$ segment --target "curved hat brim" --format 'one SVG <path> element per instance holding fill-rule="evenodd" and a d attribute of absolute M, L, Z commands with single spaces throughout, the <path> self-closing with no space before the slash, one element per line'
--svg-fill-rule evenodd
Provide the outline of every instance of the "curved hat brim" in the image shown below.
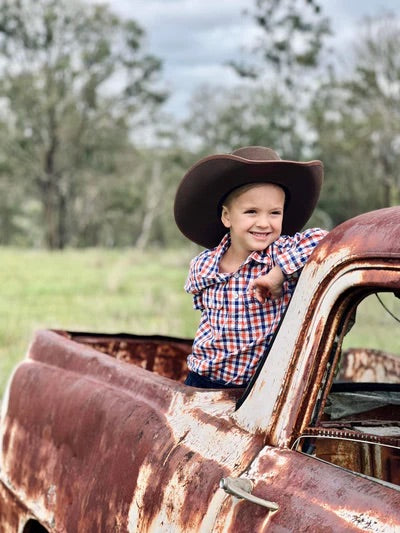
<path fill-rule="evenodd" d="M 216 247 L 227 231 L 221 221 L 220 205 L 223 198 L 237 187 L 252 183 L 272 183 L 282 186 L 288 195 L 283 221 L 282 234 L 291 235 L 302 229 L 310 217 L 318 201 L 323 179 L 323 165 L 321 161 L 300 162 L 285 160 L 251 160 L 230 154 L 208 156 L 191 167 L 182 180 L 177 190 L 174 207 L 174 216 L 178 227 L 184 235 L 194 242 L 206 248 Z"/>

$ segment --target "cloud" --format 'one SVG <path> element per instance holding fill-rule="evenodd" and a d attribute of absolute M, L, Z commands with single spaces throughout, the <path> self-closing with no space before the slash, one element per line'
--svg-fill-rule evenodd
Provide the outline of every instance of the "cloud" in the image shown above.
<path fill-rule="evenodd" d="M 184 102 L 188 101 L 196 86 L 207 83 L 218 83 L 226 86 L 233 85 L 237 79 L 232 70 L 226 66 L 227 61 L 239 58 L 244 47 L 248 49 L 255 43 L 259 31 L 249 15 L 243 13 L 255 5 L 255 0 L 107 0 L 103 0 L 121 17 L 135 19 L 144 29 L 147 36 L 147 49 L 163 61 L 164 69 L 164 78 L 171 92 L 171 96 L 167 104 L 167 110 L 181 117 L 186 113 Z M 359 21 L 367 15 L 373 16 L 394 8 L 392 0 L 365 0 L 361 2 L 350 2 L 346 0 L 338 0 L 334 2 L 322 1 L 322 7 L 327 16 L 331 18 L 335 35 L 334 44 L 337 49 L 347 48 L 357 33 Z M 97 0 L 86 0 L 95 4 Z M 399 13 L 399 6 L 394 10 Z"/>
<path fill-rule="evenodd" d="M 222 83 L 227 86 L 233 84 L 236 77 L 233 70 L 225 64 L 239 55 L 242 48 L 253 43 L 257 29 L 249 16 L 244 16 L 244 11 L 249 5 L 248 0 L 221 0 L 217 2 L 208 0 L 143 0 L 134 2 L 135 10 L 132 9 L 132 2 L 128 0 L 113 0 L 112 9 L 122 16 L 135 18 L 146 30 L 149 46 L 154 53 L 163 59 L 164 67 L 164 75 L 172 93 L 166 109 L 175 114 L 183 116 L 185 109 L 183 102 L 188 101 L 196 86 L 206 83 Z"/>
<path fill-rule="evenodd" d="M 231 58 L 235 51 L 250 41 L 255 29 L 250 17 L 244 17 L 243 12 L 247 2 L 243 0 L 220 0 L 214 3 L 207 0 L 141 0 L 134 3 L 136 9 L 132 9 L 132 2 L 125 0 L 113 0 L 112 9 L 117 11 L 120 15 L 134 17 L 146 30 L 150 44 L 155 49 L 168 55 L 171 64 L 176 61 L 188 63 L 192 60 L 214 60 Z"/>
<path fill-rule="evenodd" d="M 207 83 L 233 84 L 236 77 L 232 69 L 226 66 L 227 62 L 238 57 L 242 49 L 254 42 L 258 31 L 250 17 L 245 15 L 245 11 L 252 4 L 247 0 L 108 0 L 108 4 L 115 13 L 124 18 L 133 18 L 142 26 L 146 33 L 148 50 L 162 59 L 164 67 L 164 78 L 171 93 L 166 110 L 182 116 L 185 111 L 183 103 L 189 99 L 196 86 Z M 85 0 L 95 4 L 97 0 Z"/>
<path fill-rule="evenodd" d="M 155 29 L 161 26 L 172 26 L 181 28 L 186 27 L 191 27 L 196 31 L 207 30 L 225 25 L 227 27 L 238 24 L 238 18 L 249 3 L 243 0 L 218 0 L 218 2 L 207 0 L 137 0 L 133 2 L 130 0 L 113 0 L 112 5 L 112 9 L 122 15 L 128 17 L 133 17 L 141 21 L 150 29 Z"/>

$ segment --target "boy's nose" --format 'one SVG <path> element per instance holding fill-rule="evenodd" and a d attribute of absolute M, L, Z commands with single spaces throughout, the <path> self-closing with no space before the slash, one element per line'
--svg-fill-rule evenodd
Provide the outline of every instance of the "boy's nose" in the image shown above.
<path fill-rule="evenodd" d="M 260 215 L 257 220 L 257 226 L 264 229 L 269 227 L 270 225 L 269 217 Z"/>

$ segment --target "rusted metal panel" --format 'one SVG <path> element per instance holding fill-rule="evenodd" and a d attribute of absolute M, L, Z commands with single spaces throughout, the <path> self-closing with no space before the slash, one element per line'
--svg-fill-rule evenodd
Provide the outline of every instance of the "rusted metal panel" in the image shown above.
<path fill-rule="evenodd" d="M 21 529 L 27 521 L 31 518 L 32 514 L 18 497 L 3 484 L 0 482 L 0 529 L 1 533 L 16 533 L 23 530 Z"/>
<path fill-rule="evenodd" d="M 177 381 L 183 382 L 187 376 L 188 372 L 186 361 L 187 357 L 191 351 L 192 344 L 192 340 L 175 339 L 152 336 L 134 336 L 126 335 L 122 336 L 114 335 L 98 335 L 67 332 L 68 337 L 76 341 L 84 344 L 109 355 L 118 360 L 133 364 L 150 371 Z"/>
<path fill-rule="evenodd" d="M 218 533 L 230 533 L 254 531 L 260 532 L 305 531 L 333 532 L 366 531 L 393 533 L 400 531 L 400 492 L 388 488 L 302 454 L 292 451 L 266 447 L 243 475 L 243 477 L 255 480 L 253 495 L 279 503 L 279 509 L 276 513 L 242 500 L 227 497 L 215 528 Z"/>
<path fill-rule="evenodd" d="M 307 425 L 326 371 L 328 352 L 337 328 L 336 318 L 331 316 L 339 297 L 352 287 L 383 282 L 388 287 L 400 287 L 400 207 L 358 218 L 332 232 L 317 249 L 303 273 L 281 330 L 252 391 L 238 411 L 234 411 L 240 390 L 208 391 L 186 387 L 180 382 L 186 370 L 182 364 L 187 346 L 157 343 L 139 344 L 122 339 L 75 337 L 78 342 L 54 332 L 39 332 L 29 352 L 29 357 L 15 371 L 5 400 L 0 430 L 1 457 L 0 480 L 1 490 L 23 502 L 30 513 L 51 531 L 124 532 L 200 532 L 281 531 L 288 530 L 313 531 L 322 524 L 325 531 L 400 531 L 400 492 L 287 448 L 299 431 Z M 273 514 L 266 509 L 225 494 L 219 487 L 220 478 L 225 476 L 246 477 L 254 482 L 254 495 L 279 503 L 279 511 Z M 313 428 L 319 438 L 324 431 L 341 431 L 336 428 Z M 171 347 L 170 358 L 178 363 L 168 366 L 166 354 Z M 380 268 L 390 268 L 381 281 Z M 16 517 L 11 513 L 6 518 L 15 524 Z"/>
<path fill-rule="evenodd" d="M 2 478 L 9 487 L 18 487 L 18 495 L 44 525 L 56 531 L 68 525 L 68 531 L 157 531 L 173 523 L 178 531 L 191 531 L 206 518 L 211 525 L 215 517 L 207 516 L 221 477 L 242 472 L 262 446 L 263 436 L 250 434 L 240 429 L 230 417 L 239 391 L 210 392 L 194 390 L 143 370 L 122 363 L 51 332 L 40 332 L 30 350 L 30 359 L 19 366 L 14 375 L 9 392 L 7 413 L 2 423 Z"/>
<path fill-rule="evenodd" d="M 339 250 L 343 261 L 344 262 L 355 259 L 359 260 L 373 258 L 383 257 L 387 259 L 393 258 L 395 260 L 400 257 L 399 241 L 400 237 L 400 206 L 390 207 L 359 215 L 345 222 L 333 229 L 316 249 L 310 260 L 322 264 L 330 261 L 330 253 L 332 252 L 336 255 Z"/>
<path fill-rule="evenodd" d="M 395 355 L 372 349 L 351 348 L 343 352 L 339 372 L 337 376 L 337 380 L 356 382 L 400 383 L 400 357 Z"/>
<path fill-rule="evenodd" d="M 348 432 L 331 430 L 325 432 L 332 438 L 319 438 L 315 439 L 315 452 L 316 456 L 328 462 L 342 467 L 354 472 L 359 473 L 400 486 L 400 454 L 399 439 L 381 438 L 378 440 L 389 442 L 389 446 L 378 445 L 372 442 L 365 442 L 350 439 L 355 436 L 354 432 Z M 371 440 L 371 436 L 365 436 L 366 439 Z M 358 433 L 355 438 L 359 439 Z M 321 433 L 321 431 L 317 431 L 314 433 Z"/>
<path fill-rule="evenodd" d="M 31 361 L 21 364 L 11 384 L 7 413 L 3 429 L 3 471 L 10 486 L 18 487 L 18 497 L 29 505 L 38 519 L 52 531 L 155 531 L 191 532 L 196 531 L 279 531 L 294 523 L 299 531 L 315 528 L 315 524 L 323 523 L 331 531 L 362 531 L 369 523 L 378 528 L 373 531 L 395 531 L 400 518 L 393 510 L 389 523 L 385 514 L 392 504 L 400 510 L 400 494 L 383 487 L 373 491 L 374 483 L 360 478 L 356 483 L 349 474 L 297 453 L 263 447 L 263 436 L 247 434 L 232 422 L 232 410 L 239 391 L 210 392 L 193 390 L 168 381 L 143 370 L 118 363 L 113 359 L 48 332 L 41 332 L 30 350 Z M 228 475 L 245 475 L 254 481 L 254 495 L 279 502 L 280 509 L 275 515 L 253 504 L 227 496 L 218 486 L 220 478 Z M 367 496 L 361 502 L 357 492 L 366 492 Z"/>

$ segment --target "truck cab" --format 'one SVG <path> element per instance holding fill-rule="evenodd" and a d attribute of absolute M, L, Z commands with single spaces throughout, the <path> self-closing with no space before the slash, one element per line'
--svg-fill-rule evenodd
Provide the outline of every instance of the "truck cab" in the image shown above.
<path fill-rule="evenodd" d="M 400 294 L 400 206 L 360 215 L 333 229 L 317 247 L 302 272 L 290 304 L 270 350 L 246 389 L 218 390 L 197 389 L 183 385 L 191 340 L 168 337 L 39 330 L 28 350 L 25 360 L 14 369 L 3 401 L 0 425 L 0 530 L 6 532 L 172 532 L 400 531 L 400 359 L 397 355 L 359 347 L 344 351 L 344 339 L 356 322 L 359 305 L 371 295 L 388 295 L 396 300 Z M 393 319 L 393 336 L 399 336 L 399 324 Z"/>

